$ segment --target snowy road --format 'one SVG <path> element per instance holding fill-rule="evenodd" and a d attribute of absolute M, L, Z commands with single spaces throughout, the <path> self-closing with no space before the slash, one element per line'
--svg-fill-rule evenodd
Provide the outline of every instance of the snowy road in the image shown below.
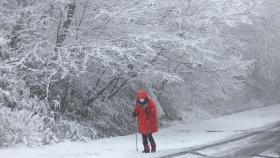
<path fill-rule="evenodd" d="M 184 157 L 207 158 L 247 158 L 252 157 L 256 158 L 260 157 L 275 158 L 280 156 L 275 150 L 279 150 L 280 140 L 280 122 L 278 122 L 258 130 L 232 138 L 212 144 L 208 144 L 200 147 L 194 148 L 180 152 L 170 154 L 163 156 L 158 157 L 161 158 L 169 158 L 176 157 L 174 158 L 180 157 L 180 158 Z M 276 152 L 273 155 L 272 152 Z M 266 153 L 271 152 L 268 154 Z"/>
<path fill-rule="evenodd" d="M 280 150 L 279 145 L 276 143 L 280 142 L 280 105 L 269 106 L 212 119 L 194 123 L 184 124 L 178 124 L 168 128 L 162 129 L 154 135 L 158 146 L 158 150 L 156 153 L 144 154 L 135 151 L 135 135 L 122 136 L 97 140 L 86 143 L 80 142 L 66 142 L 53 145 L 28 148 L 29 147 L 15 147 L 7 149 L 0 149 L 0 157 L 3 158 L 110 158 L 114 157 L 119 158 L 167 158 L 171 157 L 178 158 L 190 158 L 213 157 L 252 157 L 256 155 L 263 156 L 278 157 L 278 154 L 274 152 Z M 140 140 L 140 134 L 138 137 L 140 150 L 142 150 L 142 146 Z M 253 157 L 257 158 L 261 157 Z"/>
<path fill-rule="evenodd" d="M 276 124 L 273 128 L 266 129 L 252 136 L 238 142 L 234 142 L 227 145 L 228 149 L 218 154 L 215 154 L 211 157 L 242 157 L 246 158 L 251 157 L 259 157 L 268 156 L 269 158 L 269 155 L 261 154 L 265 151 L 271 149 L 276 146 L 280 143 L 280 124 Z M 275 153 L 274 155 L 278 157 L 279 155 Z"/>

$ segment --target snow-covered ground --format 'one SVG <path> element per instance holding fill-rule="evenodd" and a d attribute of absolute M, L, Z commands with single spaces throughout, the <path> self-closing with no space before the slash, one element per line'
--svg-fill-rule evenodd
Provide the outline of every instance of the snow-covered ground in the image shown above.
<path fill-rule="evenodd" d="M 15 147 L 7 149 L 0 149 L 0 157 L 7 158 L 96 158 L 110 158 L 114 157 L 119 158 L 129 158 L 136 157 L 140 158 L 145 157 L 157 157 L 186 150 L 190 147 L 198 146 L 215 142 L 235 136 L 249 131 L 253 131 L 276 122 L 280 121 L 280 105 L 272 105 L 266 107 L 250 110 L 230 115 L 194 123 L 186 124 L 178 124 L 168 128 L 160 129 L 158 133 L 154 134 L 158 147 L 158 151 L 155 153 L 145 154 L 141 153 L 142 149 L 141 141 L 141 137 L 138 133 L 138 140 L 139 152 L 136 152 L 135 135 L 122 136 L 96 140 L 88 143 L 76 142 L 66 142 L 48 146 L 32 147 L 33 148 L 23 147 Z"/>

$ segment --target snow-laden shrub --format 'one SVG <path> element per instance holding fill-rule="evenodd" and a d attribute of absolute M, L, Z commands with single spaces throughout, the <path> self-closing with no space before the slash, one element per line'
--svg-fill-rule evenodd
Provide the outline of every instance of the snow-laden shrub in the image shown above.
<path fill-rule="evenodd" d="M 17 144 L 24 144 L 28 146 L 35 145 L 42 145 L 60 142 L 60 141 L 67 140 L 78 141 L 76 140 L 85 141 L 96 138 L 96 131 L 92 128 L 86 128 L 86 127 L 74 122 L 64 120 L 57 122 L 47 117 L 40 115 L 33 115 L 31 111 L 25 110 L 17 110 L 11 111 L 11 108 L 1 107 L 0 110 L 0 146 L 2 147 L 9 146 Z"/>
<path fill-rule="evenodd" d="M 96 136 L 96 130 L 92 127 L 87 127 L 80 124 L 74 121 L 70 121 L 60 118 L 56 120 L 56 115 L 51 109 L 49 104 L 45 100 L 41 100 L 36 97 L 31 97 L 29 90 L 24 83 L 25 82 L 19 81 L 5 80 L 5 78 L 1 78 L 3 83 L 5 81 L 7 86 L 3 90 L 1 87 L 0 96 L 0 147 L 10 146 L 17 144 L 24 144 L 28 146 L 34 145 L 38 145 L 47 144 L 58 142 L 65 140 L 79 141 L 86 141 L 90 139 L 94 139 Z"/>
<path fill-rule="evenodd" d="M 7 146 L 17 144 L 23 144 L 27 145 L 36 144 L 40 144 L 42 140 L 43 135 L 44 134 L 40 132 L 40 128 L 43 127 L 43 119 L 37 116 L 31 117 L 32 113 L 26 110 L 17 110 L 13 111 L 12 112 L 10 108 L 2 107 L 0 109 L 0 124 L 1 146 Z"/>
<path fill-rule="evenodd" d="M 5 147 L 17 144 L 23 144 L 28 146 L 37 145 L 42 145 L 60 142 L 60 141 L 67 140 L 78 141 L 76 140 L 85 141 L 95 138 L 96 133 L 93 128 L 87 128 L 78 124 L 74 122 L 66 121 L 55 122 L 49 118 L 43 116 L 37 115 L 32 115 L 32 112 L 25 110 L 17 110 L 11 111 L 11 108 L 1 107 L 0 110 L 0 147 Z"/>

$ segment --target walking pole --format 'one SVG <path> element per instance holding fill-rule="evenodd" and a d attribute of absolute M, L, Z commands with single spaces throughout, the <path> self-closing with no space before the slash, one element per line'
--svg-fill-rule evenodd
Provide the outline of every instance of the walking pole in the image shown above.
<path fill-rule="evenodd" d="M 138 143 L 137 130 L 136 131 L 135 137 L 136 139 L 136 150 L 138 153 Z M 136 121 L 136 119 L 134 118 L 135 123 Z"/>

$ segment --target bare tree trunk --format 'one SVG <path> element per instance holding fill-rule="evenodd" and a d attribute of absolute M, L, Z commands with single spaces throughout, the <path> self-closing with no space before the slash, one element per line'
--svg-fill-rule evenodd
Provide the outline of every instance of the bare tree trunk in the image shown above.
<path fill-rule="evenodd" d="M 67 14 L 66 19 L 63 23 L 63 25 L 61 28 L 59 25 L 59 28 L 57 37 L 56 42 L 56 47 L 60 47 L 61 47 L 66 38 L 67 32 L 68 32 L 72 22 L 72 20 L 74 16 L 76 8 L 76 0 L 72 0 L 72 2 L 68 4 L 68 10 Z M 57 48 L 55 49 L 57 52 Z"/>
<path fill-rule="evenodd" d="M 17 20 L 14 26 L 12 26 L 12 29 L 11 34 L 9 38 L 10 38 L 9 47 L 13 50 L 17 50 L 19 49 L 19 45 L 21 41 L 20 37 L 20 33 L 23 29 L 23 19 L 24 13 L 22 12 L 20 17 Z"/>

